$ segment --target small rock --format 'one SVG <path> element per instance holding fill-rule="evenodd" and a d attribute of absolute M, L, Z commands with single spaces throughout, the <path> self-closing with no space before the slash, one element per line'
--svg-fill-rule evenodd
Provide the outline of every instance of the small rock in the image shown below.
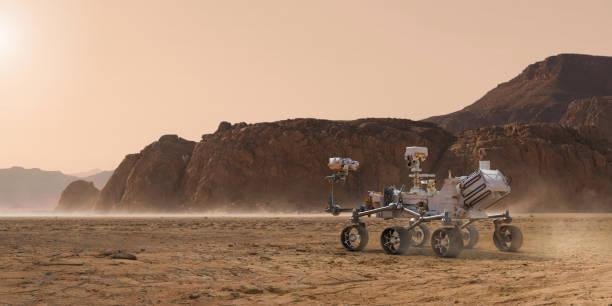
<path fill-rule="evenodd" d="M 137 257 L 134 255 L 129 253 L 119 252 L 114 254 L 109 258 L 114 259 L 118 259 L 133 260 L 137 260 Z"/>
<path fill-rule="evenodd" d="M 200 293 L 193 293 L 189 295 L 189 298 L 192 299 L 197 299 L 201 296 Z"/>
<path fill-rule="evenodd" d="M 98 254 L 98 257 L 107 257 L 117 253 L 121 251 L 107 250 L 105 250 L 103 251 Z"/>
<path fill-rule="evenodd" d="M 286 293 L 286 291 L 278 287 L 273 286 L 269 286 L 265 288 L 267 289 L 266 290 L 271 293 L 281 294 Z"/>
<path fill-rule="evenodd" d="M 259 294 L 263 293 L 263 290 L 259 288 L 255 287 L 253 287 L 243 288 L 242 292 L 246 294 Z"/>

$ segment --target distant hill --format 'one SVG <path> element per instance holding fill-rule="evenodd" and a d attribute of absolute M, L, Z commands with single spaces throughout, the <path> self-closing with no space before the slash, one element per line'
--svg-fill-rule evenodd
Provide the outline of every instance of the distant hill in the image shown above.
<path fill-rule="evenodd" d="M 0 169 L 0 211 L 30 211 L 51 210 L 55 208 L 62 192 L 70 183 L 79 179 L 78 177 L 64 174 L 59 171 L 47 171 L 35 168 L 33 169 L 27 169 L 20 167 L 11 167 L 13 168 Z M 111 176 L 113 171 L 104 171 L 91 176 L 83 178 L 83 180 L 93 182 L 98 188 L 102 188 Z"/>
<path fill-rule="evenodd" d="M 108 171 L 102 171 L 95 174 L 83 177 L 79 177 L 84 181 L 93 182 L 94 186 L 98 188 L 98 189 L 102 189 L 108 181 L 112 175 L 114 171 L 115 170 L 110 170 Z"/>
<path fill-rule="evenodd" d="M 68 173 L 67 175 L 73 176 L 81 178 L 92 176 L 97 174 L 103 172 L 103 170 L 96 168 L 86 171 L 79 172 L 73 173 Z"/>
<path fill-rule="evenodd" d="M 576 100 L 600 96 L 612 96 L 612 57 L 575 54 L 559 54 L 528 66 L 519 75 L 489 91 L 482 98 L 461 110 L 449 114 L 427 118 L 423 121 L 433 122 L 450 131 L 456 133 L 469 129 L 512 123 L 559 123 L 564 116 L 571 102 Z"/>

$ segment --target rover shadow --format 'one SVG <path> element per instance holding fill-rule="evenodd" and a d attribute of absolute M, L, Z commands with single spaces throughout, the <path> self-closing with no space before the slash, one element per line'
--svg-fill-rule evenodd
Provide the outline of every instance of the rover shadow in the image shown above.
<path fill-rule="evenodd" d="M 519 260 L 538 261 L 547 260 L 548 258 L 532 254 L 519 251 L 520 252 L 505 252 L 494 250 L 488 250 L 475 248 L 473 249 L 464 249 L 457 258 L 465 260 L 514 260 Z M 404 256 L 436 256 L 436 255 L 429 245 L 421 248 L 411 248 Z"/>
<path fill-rule="evenodd" d="M 529 253 L 521 252 L 505 252 L 481 249 L 476 248 L 474 249 L 464 249 L 456 259 L 475 261 L 486 260 L 513 261 L 521 260 L 530 261 L 541 261 L 550 260 L 550 258 Z M 406 256 L 411 257 L 438 257 L 431 248 L 430 246 L 424 246 L 426 247 L 414 248 L 409 249 L 407 253 L 402 255 L 386 255 L 382 249 L 367 249 L 360 252 L 351 252 L 343 250 L 338 252 L 346 252 L 351 255 L 365 254 L 372 255 L 381 255 L 402 257 Z"/>

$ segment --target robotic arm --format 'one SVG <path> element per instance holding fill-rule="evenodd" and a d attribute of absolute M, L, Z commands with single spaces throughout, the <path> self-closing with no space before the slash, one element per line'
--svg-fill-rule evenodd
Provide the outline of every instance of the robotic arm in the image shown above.
<path fill-rule="evenodd" d="M 328 201 L 328 208 L 325 210 L 337 216 L 341 212 L 347 211 L 352 211 L 352 209 L 341 208 L 340 205 L 336 204 L 334 200 L 334 184 L 338 182 L 345 182 L 347 177 L 348 177 L 349 171 L 357 171 L 359 167 L 359 162 L 349 158 L 333 157 L 329 159 L 328 168 L 335 172 L 331 175 L 325 177 L 330 183 L 330 193 Z"/>

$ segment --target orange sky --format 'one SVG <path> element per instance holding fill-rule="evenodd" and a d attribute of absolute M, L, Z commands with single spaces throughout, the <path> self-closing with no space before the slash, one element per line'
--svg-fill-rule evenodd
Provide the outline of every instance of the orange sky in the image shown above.
<path fill-rule="evenodd" d="M 71 0 L 0 0 L 0 168 L 16 165 L 74 172 L 94 168 L 113 169 L 125 154 L 135 152 L 164 133 L 175 133 L 192 140 L 199 140 L 201 134 L 214 131 L 221 120 L 255 122 L 300 117 L 347 119 L 376 116 L 420 119 L 457 110 L 471 103 L 498 84 L 516 75 L 528 64 L 558 53 L 580 53 L 612 55 L 612 1 L 423 1 L 419 3 L 407 1 L 305 1 Z"/>

